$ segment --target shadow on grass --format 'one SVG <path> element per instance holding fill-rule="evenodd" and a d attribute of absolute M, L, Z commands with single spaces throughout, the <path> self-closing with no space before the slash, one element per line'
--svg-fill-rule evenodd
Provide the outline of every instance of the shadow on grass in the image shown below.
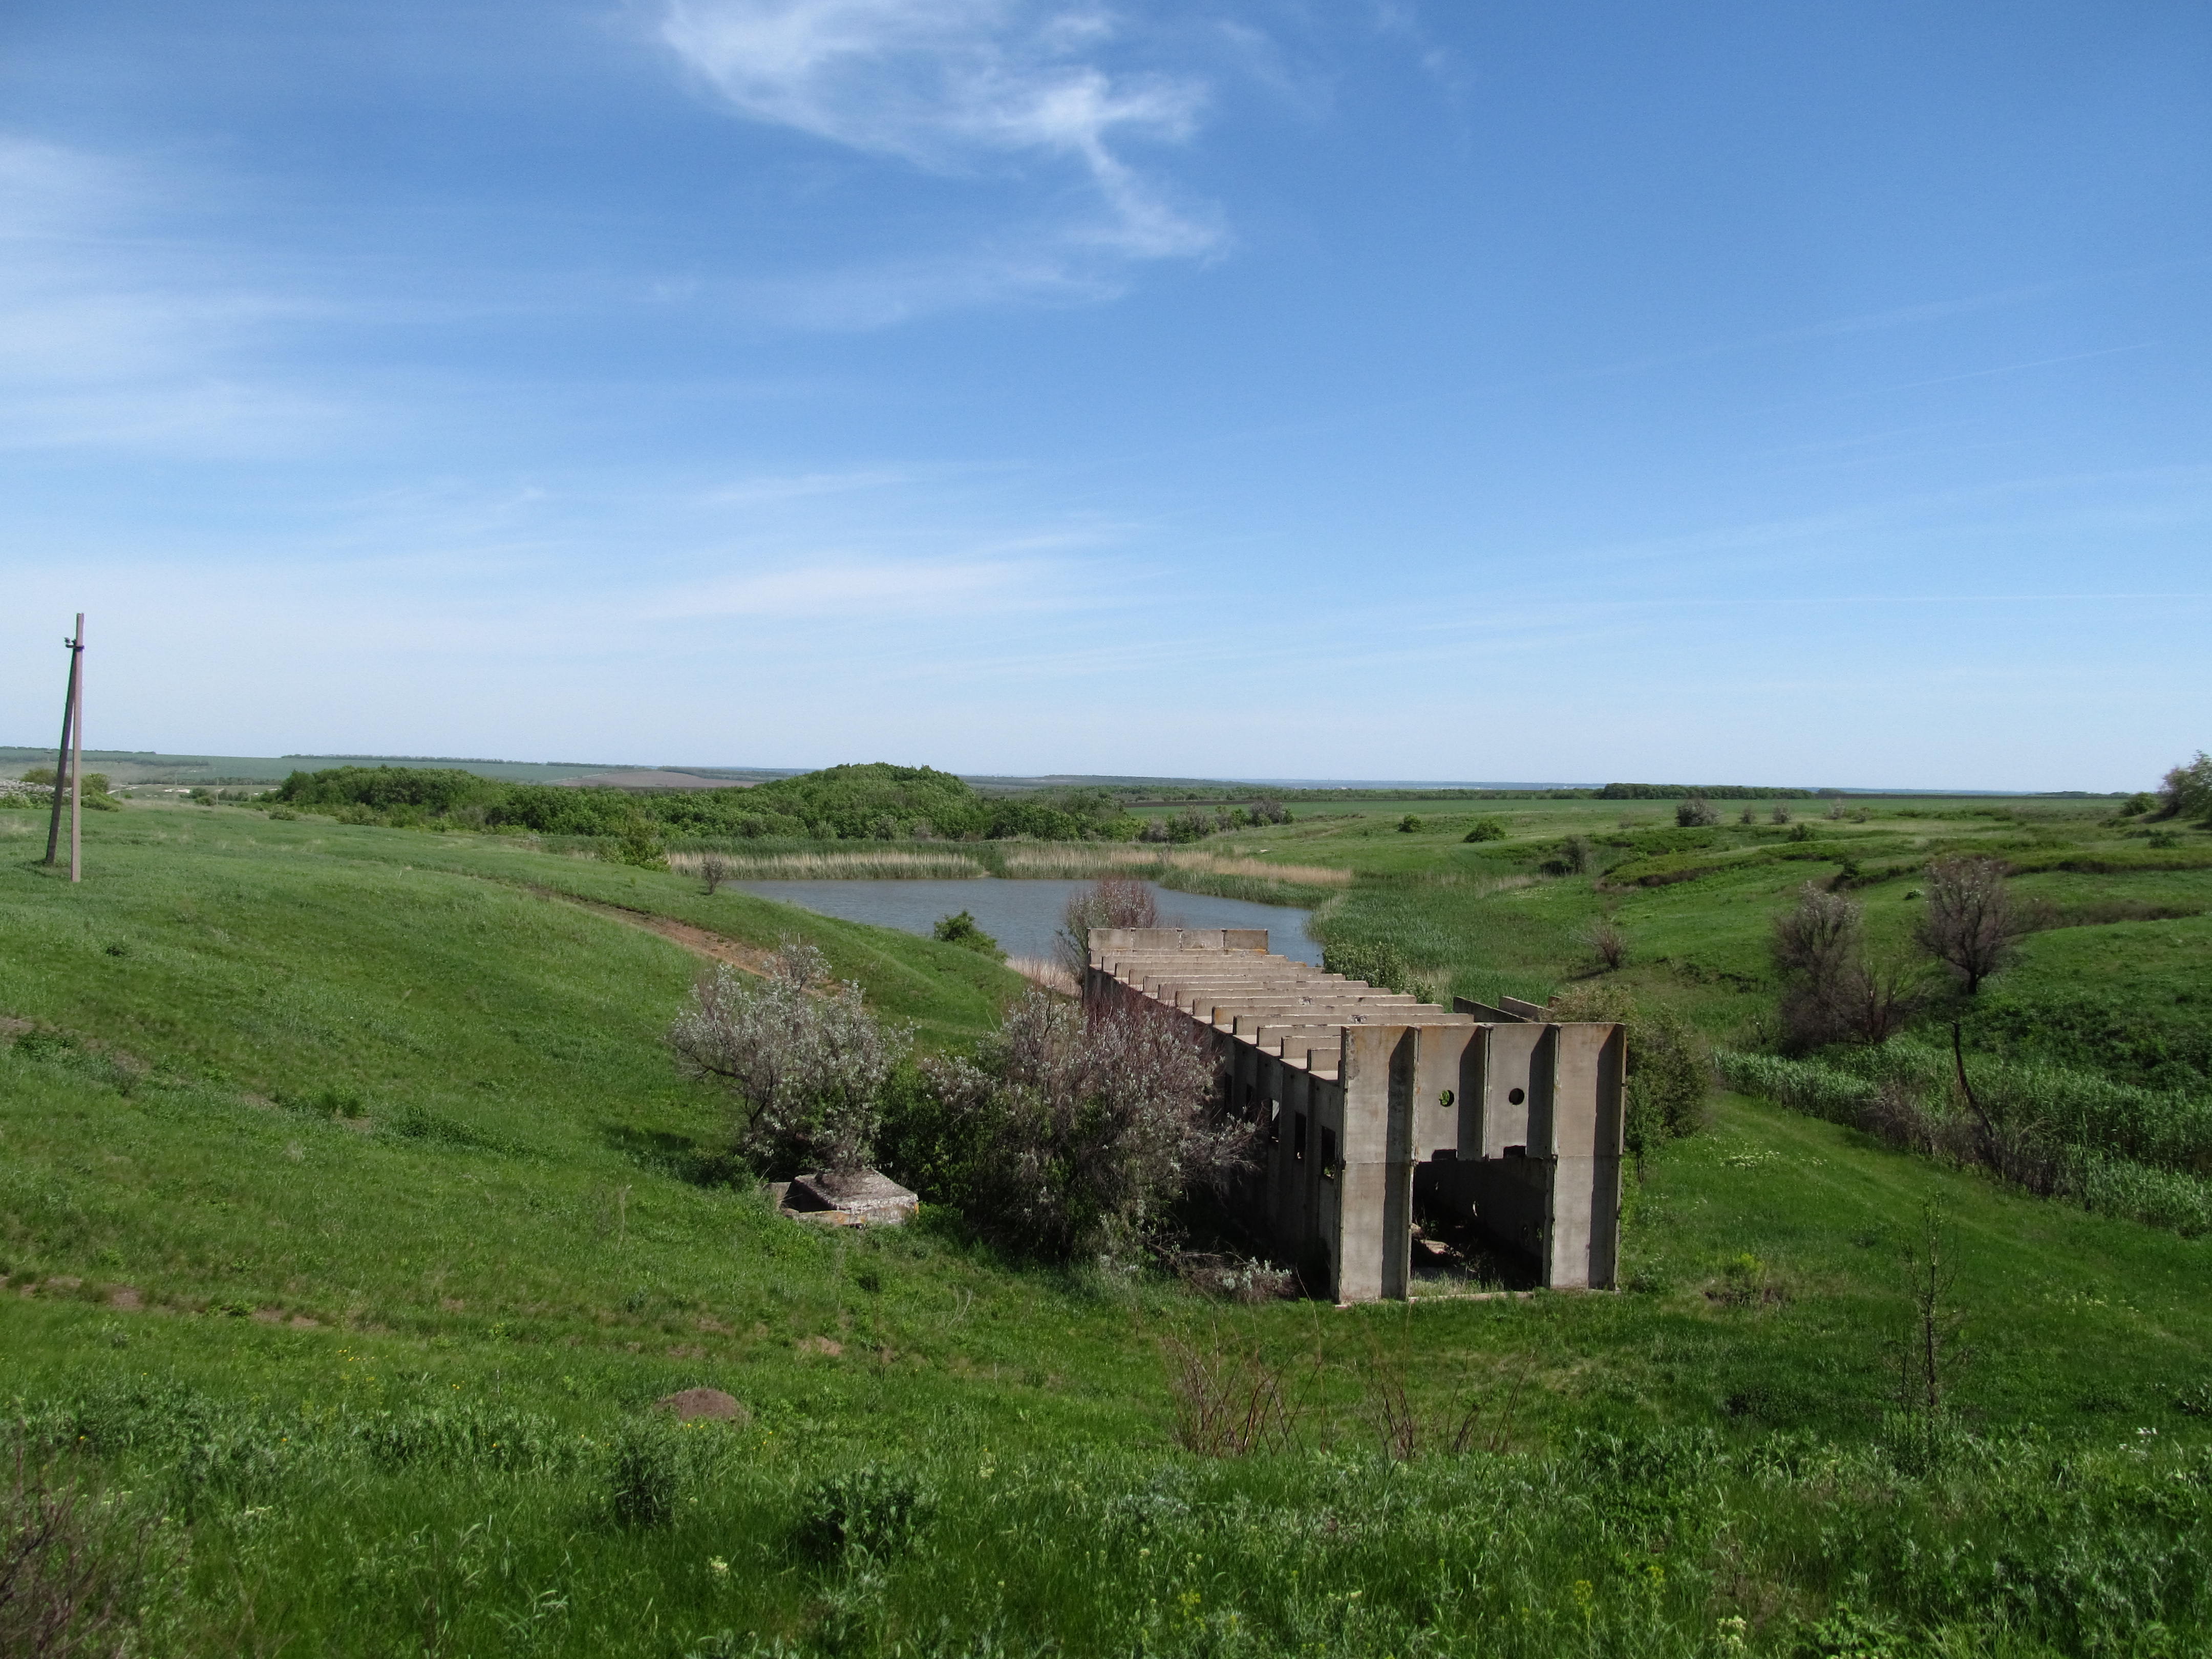
<path fill-rule="evenodd" d="M 702 1146 L 696 1137 L 670 1131 L 645 1129 L 619 1123 L 603 1123 L 598 1127 L 603 1144 L 643 1169 L 703 1188 L 744 1188 L 751 1184 L 755 1176 L 750 1167 L 729 1148 Z"/>

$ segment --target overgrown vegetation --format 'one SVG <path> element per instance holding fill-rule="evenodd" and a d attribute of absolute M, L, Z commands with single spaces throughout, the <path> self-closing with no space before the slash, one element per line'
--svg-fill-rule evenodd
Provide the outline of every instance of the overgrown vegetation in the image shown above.
<path fill-rule="evenodd" d="M 669 1034 L 670 1043 L 685 1072 L 724 1084 L 744 1109 L 737 1144 L 764 1171 L 786 1176 L 818 1170 L 844 1174 L 869 1163 L 881 1119 L 883 1088 L 911 1033 L 884 1025 L 866 1007 L 857 981 L 830 982 L 826 960 L 814 946 L 795 938 L 784 940 L 759 979 L 722 967 L 701 980 Z"/>
<path fill-rule="evenodd" d="M 1010 797 L 985 797 L 957 776 L 930 769 L 875 764 L 839 766 L 751 787 L 644 793 L 611 788 L 507 783 L 455 769 L 349 766 L 290 775 L 269 799 L 296 810 L 330 811 L 343 821 L 393 826 L 524 832 L 568 836 L 758 840 L 765 837 L 875 842 L 1024 838 L 1051 841 L 1133 840 L 1146 826 L 1103 791 L 1071 791 Z"/>

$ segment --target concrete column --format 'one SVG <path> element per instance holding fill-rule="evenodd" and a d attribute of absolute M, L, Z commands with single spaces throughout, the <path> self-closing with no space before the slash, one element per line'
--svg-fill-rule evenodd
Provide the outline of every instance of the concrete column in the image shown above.
<path fill-rule="evenodd" d="M 1554 1288 L 1613 1288 L 1617 1274 L 1625 1039 L 1618 1024 L 1587 1024 L 1554 1026 L 1556 1098 L 1577 1109 L 1557 1112 L 1547 1257 L 1547 1283 Z"/>
<path fill-rule="evenodd" d="M 1410 1109 L 1412 1056 L 1393 1068 L 1399 1044 L 1412 1036 L 1402 1028 L 1371 1025 L 1345 1028 L 1340 1073 L 1342 1119 L 1339 1146 L 1339 1241 L 1336 1267 L 1336 1300 L 1359 1303 L 1404 1293 L 1410 1218 L 1410 1167 L 1404 1158 L 1405 1120 Z M 1406 1103 L 1396 1135 L 1392 1135 L 1394 1094 Z M 1393 1090 L 1394 1068 L 1401 1073 L 1400 1087 Z"/>

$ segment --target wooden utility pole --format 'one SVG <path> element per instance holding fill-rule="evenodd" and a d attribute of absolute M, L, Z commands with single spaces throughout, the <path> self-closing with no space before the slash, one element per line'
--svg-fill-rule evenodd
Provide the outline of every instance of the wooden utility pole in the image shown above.
<path fill-rule="evenodd" d="M 76 680 L 75 717 L 72 727 L 70 770 L 70 880 L 73 884 L 81 881 L 82 744 L 83 720 L 83 670 L 84 633 L 83 613 L 77 613 L 76 637 L 72 644 L 73 677 Z"/>
<path fill-rule="evenodd" d="M 63 779 L 68 765 L 78 696 L 83 617 L 78 612 L 76 637 L 64 640 L 64 645 L 71 653 L 60 740 L 53 774 L 49 834 L 45 862 L 49 867 L 56 864 L 63 801 Z"/>

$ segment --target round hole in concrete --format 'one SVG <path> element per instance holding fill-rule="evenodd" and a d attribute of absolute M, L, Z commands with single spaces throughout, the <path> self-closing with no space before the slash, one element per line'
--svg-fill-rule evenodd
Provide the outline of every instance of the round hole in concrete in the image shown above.
<path fill-rule="evenodd" d="M 1508 1097 L 1510 1103 L 1516 1105 L 1522 1103 L 1526 1097 L 1525 1091 L 1517 1086 L 1509 1091 Z"/>

